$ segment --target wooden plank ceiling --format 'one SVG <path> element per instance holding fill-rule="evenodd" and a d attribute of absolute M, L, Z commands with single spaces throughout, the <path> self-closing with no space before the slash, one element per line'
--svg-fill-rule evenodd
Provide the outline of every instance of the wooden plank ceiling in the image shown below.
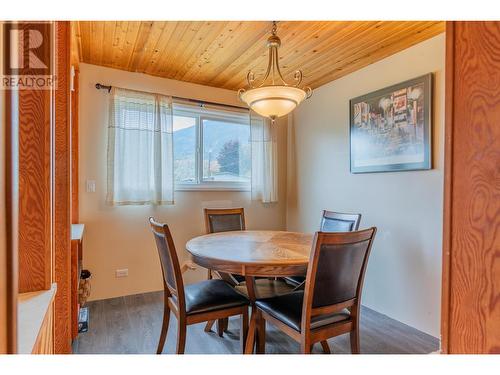
<path fill-rule="evenodd" d="M 271 29 L 271 22 L 230 21 L 165 22 L 115 21 L 81 21 L 73 23 L 73 60 L 98 65 L 173 79 L 235 90 L 245 86 L 247 70 L 253 69 L 258 79 L 267 67 L 267 50 L 265 43 Z M 278 34 L 283 42 L 280 51 L 280 65 L 285 76 L 291 81 L 293 72 L 298 69 L 303 69 L 304 83 L 314 88 L 336 79 L 445 31 L 443 21 L 364 21 L 354 22 L 342 21 L 322 22 L 300 21 L 280 21 L 278 25 Z"/>

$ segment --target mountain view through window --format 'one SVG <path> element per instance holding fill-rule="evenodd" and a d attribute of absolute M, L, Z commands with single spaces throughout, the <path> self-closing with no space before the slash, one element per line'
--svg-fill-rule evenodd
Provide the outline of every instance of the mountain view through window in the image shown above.
<path fill-rule="evenodd" d="M 173 127 L 174 133 L 174 172 L 176 184 L 190 184 L 233 183 L 246 184 L 250 182 L 251 168 L 250 125 L 246 123 L 222 118 L 181 115 L 175 115 Z"/>

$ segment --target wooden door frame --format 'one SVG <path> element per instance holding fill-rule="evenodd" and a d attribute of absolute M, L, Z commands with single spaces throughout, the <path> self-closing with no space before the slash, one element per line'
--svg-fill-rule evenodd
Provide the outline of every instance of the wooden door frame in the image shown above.
<path fill-rule="evenodd" d="M 52 202 L 53 198 L 52 189 L 53 177 L 52 172 L 53 162 L 52 139 L 53 135 L 52 90 L 46 89 L 20 89 L 17 96 L 18 102 L 17 111 L 18 126 L 17 130 L 18 138 L 18 179 L 14 182 L 18 184 L 19 193 L 18 210 L 18 229 L 17 233 L 19 244 L 18 250 L 19 274 L 19 292 L 24 293 L 50 289 L 52 282 L 52 263 L 51 256 L 53 226 L 52 221 Z M 45 24 L 46 29 L 52 29 L 53 25 Z M 20 23 L 21 27 L 30 27 Z"/>
<path fill-rule="evenodd" d="M 7 281 L 6 296 L 0 302 L 0 308 L 6 308 L 6 322 L 1 322 L 2 332 L 5 324 L 7 334 L 0 337 L 4 352 L 3 340 L 5 336 L 7 353 L 17 353 L 17 297 L 19 291 L 30 292 L 50 289 L 51 283 L 57 282 L 57 290 L 54 309 L 54 353 L 71 353 L 71 296 L 70 260 L 71 255 L 70 236 L 71 214 L 71 173 L 70 78 L 70 22 L 58 21 L 50 25 L 56 35 L 57 55 L 52 56 L 57 67 L 57 90 L 5 90 L 5 97 L 5 134 L 5 155 L 1 155 L 1 162 L 5 164 L 5 195 L 0 198 L 6 201 L 6 264 L 0 271 L 5 272 Z M 23 240 L 22 248 L 17 244 Z M 33 202 L 40 204 L 33 208 Z"/>
<path fill-rule="evenodd" d="M 58 354 L 71 353 L 72 336 L 71 331 L 71 242 L 70 238 L 71 224 L 71 120 L 70 81 L 70 21 L 58 21 L 54 25 L 55 29 L 57 48 L 54 58 L 57 65 L 57 90 L 53 90 L 54 116 L 53 122 L 54 132 L 54 166 L 53 191 L 54 200 L 53 211 L 53 279 L 57 284 L 57 293 L 55 297 L 54 314 L 54 352 Z"/>
<path fill-rule="evenodd" d="M 14 90 L 5 90 L 4 95 L 3 102 L 5 113 L 4 117 L 1 121 L 5 124 L 4 131 L 4 155 L 0 156 L 4 165 L 5 195 L 0 198 L 5 200 L 5 246 L 4 263 L 5 267 L 0 270 L 4 276 L 1 281 L 5 283 L 5 294 L 0 302 L 1 308 L 5 308 L 4 312 L 6 321 L 2 323 L 1 329 L 4 333 L 0 339 L 6 341 L 2 345 L 2 349 L 0 353 L 13 354 L 17 354 L 17 308 L 18 286 L 18 208 L 18 140 L 18 119 L 16 115 L 18 106 L 18 92 Z"/>
<path fill-rule="evenodd" d="M 500 326 L 498 298 L 500 291 L 498 280 L 500 269 L 497 262 L 498 224 L 496 213 L 499 209 L 497 176 L 498 166 L 498 146 L 500 139 L 498 124 L 500 117 L 500 85 L 491 78 L 491 72 L 499 71 L 500 59 L 491 51 L 499 49 L 500 21 L 473 22 L 463 21 L 451 21 L 446 23 L 446 85 L 445 108 L 445 159 L 443 226 L 442 288 L 441 311 L 441 352 L 453 354 L 473 354 L 500 353 Z"/>
<path fill-rule="evenodd" d="M 454 63 L 454 36 L 455 28 L 453 22 L 446 22 L 446 36 L 445 89 L 445 119 L 444 142 L 444 196 L 443 219 L 443 238 L 442 269 L 442 285 L 441 308 L 441 327 L 440 350 L 443 354 L 448 353 L 449 333 L 449 316 L 450 294 L 450 262 L 451 240 L 452 203 L 453 151 L 453 103 Z"/>

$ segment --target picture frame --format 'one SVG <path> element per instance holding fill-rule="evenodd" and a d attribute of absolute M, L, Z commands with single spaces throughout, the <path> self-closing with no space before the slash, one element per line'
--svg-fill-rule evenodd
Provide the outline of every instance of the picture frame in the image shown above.
<path fill-rule="evenodd" d="M 401 171 L 428 170 L 432 168 L 432 93 L 433 77 L 432 72 L 355 98 L 350 100 L 350 173 L 392 172 Z"/>

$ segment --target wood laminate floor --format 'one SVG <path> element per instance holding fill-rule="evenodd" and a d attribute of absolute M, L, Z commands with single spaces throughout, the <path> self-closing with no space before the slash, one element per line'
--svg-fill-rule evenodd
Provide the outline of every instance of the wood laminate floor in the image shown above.
<path fill-rule="evenodd" d="M 155 354 L 161 327 L 163 308 L 163 292 L 154 292 L 90 302 L 88 303 L 90 319 L 88 332 L 79 334 L 73 345 L 73 353 L 84 354 L 133 354 L 138 353 Z M 361 314 L 361 352 L 366 354 L 370 353 L 385 354 L 423 354 L 438 350 L 439 344 L 437 339 L 424 333 L 363 306 Z M 221 339 L 215 332 L 207 333 L 203 330 L 205 323 L 187 326 L 186 354 L 239 354 L 239 318 L 230 318 L 228 333 Z M 266 334 L 266 353 L 299 354 L 299 344 L 267 323 Z M 330 347 L 335 354 L 350 354 L 349 335 L 347 334 L 328 340 Z M 171 316 L 167 339 L 163 354 L 175 353 L 176 333 L 176 318 Z M 322 353 L 320 345 L 316 343 L 313 353 Z"/>

